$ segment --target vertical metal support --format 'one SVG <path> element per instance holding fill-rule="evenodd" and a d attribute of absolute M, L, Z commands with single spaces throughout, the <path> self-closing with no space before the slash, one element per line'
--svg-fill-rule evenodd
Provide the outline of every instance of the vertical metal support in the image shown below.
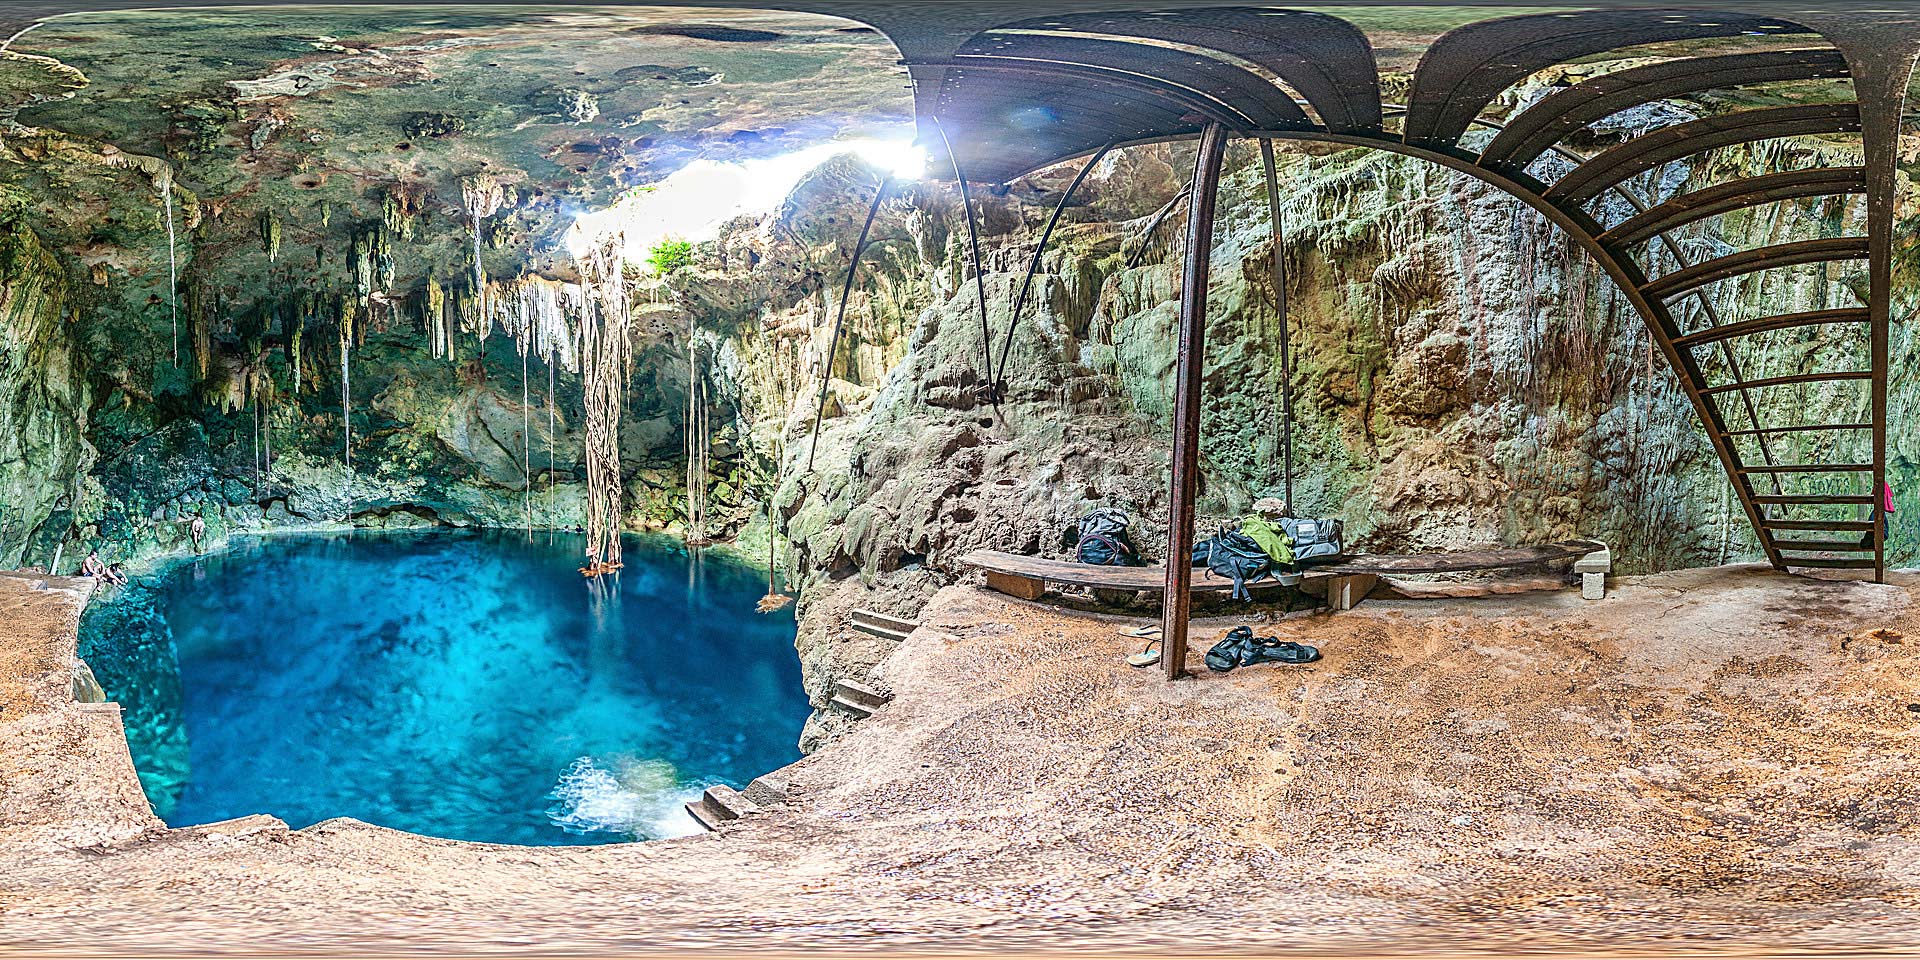
<path fill-rule="evenodd" d="M 1866 184 L 1869 293 L 1867 298 L 1871 380 L 1871 507 L 1868 513 L 1876 583 L 1885 581 L 1887 539 L 1883 489 L 1886 482 L 1886 405 L 1888 388 L 1893 239 L 1898 183 L 1898 145 L 1905 100 L 1920 53 L 1920 27 L 1905 13 L 1854 14 L 1850 13 L 1813 13 L 1803 20 L 1841 51 L 1847 63 L 1858 105 Z"/>
<path fill-rule="evenodd" d="M 1887 453 L 1886 416 L 1888 386 L 1892 251 L 1897 182 L 1897 152 L 1901 114 L 1912 61 L 1901 64 L 1878 63 L 1872 72 L 1857 70 L 1854 75 L 1861 113 L 1862 140 L 1867 177 L 1867 206 L 1870 291 L 1867 304 L 1870 333 L 1871 407 L 1871 493 L 1873 505 L 1868 512 L 1873 548 L 1875 582 L 1885 582 L 1887 525 L 1884 509 Z"/>
<path fill-rule="evenodd" d="M 1185 676 L 1188 618 L 1191 604 L 1192 552 L 1199 467 L 1200 400 L 1203 387 L 1205 334 L 1214 212 L 1228 129 L 1219 123 L 1209 123 L 1201 135 L 1189 201 L 1189 220 L 1184 256 L 1177 348 L 1168 544 L 1165 558 L 1166 584 L 1163 602 L 1163 660 L 1169 680 Z"/>
<path fill-rule="evenodd" d="M 883 173 L 850 260 L 835 318 L 827 353 L 823 365 L 823 377 L 807 460 L 807 471 L 811 472 L 832 379 L 832 367 L 836 357 L 848 301 L 871 228 L 891 181 L 891 175 Z"/>
<path fill-rule="evenodd" d="M 1867 300 L 1870 342 L 1872 506 L 1869 511 L 1875 582 L 1885 582 L 1887 523 L 1884 509 L 1887 451 L 1886 427 L 1894 222 L 1898 184 L 1898 146 L 1905 99 L 1920 51 L 1920 26 L 1905 22 L 1893 29 L 1847 16 L 1810 18 L 1809 25 L 1818 29 L 1846 56 L 1859 108 L 1866 183 L 1869 294 Z"/>
<path fill-rule="evenodd" d="M 1270 138 L 1261 137 L 1260 145 L 1272 234 L 1272 281 L 1275 287 L 1275 299 L 1280 329 L 1280 353 L 1282 388 L 1283 497 L 1287 515 L 1292 517 L 1294 510 L 1292 497 L 1293 441 L 1292 433 L 1294 426 L 1292 399 L 1289 309 L 1282 215 L 1279 203 L 1274 149 Z"/>

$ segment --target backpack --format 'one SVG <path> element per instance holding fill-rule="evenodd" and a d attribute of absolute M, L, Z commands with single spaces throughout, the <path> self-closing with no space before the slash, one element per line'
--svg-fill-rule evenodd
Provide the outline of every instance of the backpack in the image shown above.
<path fill-rule="evenodd" d="M 1337 519 L 1283 518 L 1276 523 L 1291 542 L 1293 564 L 1301 567 L 1335 561 L 1343 555 L 1343 522 Z"/>
<path fill-rule="evenodd" d="M 1078 541 L 1074 552 L 1079 562 L 1100 565 L 1134 566 L 1143 564 L 1137 549 L 1132 543 L 1128 531 L 1130 520 L 1126 512 L 1113 508 L 1099 508 L 1081 519 L 1077 525 Z"/>
<path fill-rule="evenodd" d="M 1273 561 L 1276 567 L 1290 567 L 1295 562 L 1290 539 L 1287 533 L 1262 517 L 1255 515 L 1243 519 L 1239 526 L 1240 531 L 1255 540 Z"/>
<path fill-rule="evenodd" d="M 1233 582 L 1232 599 L 1251 602 L 1252 597 L 1245 585 L 1273 573 L 1273 560 L 1253 538 L 1241 531 L 1224 529 L 1207 540 L 1194 545 L 1192 553 L 1192 566 L 1206 566 L 1213 573 L 1231 578 Z"/>

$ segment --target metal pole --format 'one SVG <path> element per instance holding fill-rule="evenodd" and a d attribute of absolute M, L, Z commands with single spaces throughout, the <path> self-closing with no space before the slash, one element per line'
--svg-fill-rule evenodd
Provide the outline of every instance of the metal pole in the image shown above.
<path fill-rule="evenodd" d="M 1188 618 L 1191 602 L 1191 562 L 1199 468 L 1200 399 L 1203 386 L 1206 311 L 1215 204 L 1228 129 L 1219 123 L 1210 123 L 1201 135 L 1189 205 L 1189 220 L 1184 256 L 1176 371 L 1168 544 L 1165 559 L 1166 583 L 1163 607 L 1163 659 L 1168 680 L 1185 676 Z"/>
<path fill-rule="evenodd" d="M 957 182 L 962 199 L 977 297 L 985 363 L 984 377 L 989 401 L 994 407 L 997 419 L 999 414 L 993 351 L 984 286 L 984 272 L 980 254 L 979 241 L 969 183 L 959 164 L 951 142 L 937 117 L 931 117 L 932 124 L 940 135 Z"/>
<path fill-rule="evenodd" d="M 1287 280 L 1284 261 L 1284 244 L 1281 209 L 1279 204 L 1274 152 L 1271 138 L 1260 138 L 1260 145 L 1272 234 L 1272 278 L 1275 288 L 1275 299 L 1280 328 L 1280 353 L 1282 384 L 1283 497 L 1287 516 L 1293 516 L 1292 483 L 1293 449 L 1292 438 L 1293 420 L 1290 347 L 1290 328 Z"/>
<path fill-rule="evenodd" d="M 841 334 L 847 304 L 861 258 L 865 248 L 870 230 L 891 180 L 890 174 L 883 173 L 850 260 L 835 318 L 822 373 L 823 378 L 808 452 L 807 471 L 812 470 L 827 398 L 830 389 L 832 368 Z"/>
<path fill-rule="evenodd" d="M 997 365 L 998 374 L 993 383 L 994 397 L 1003 395 L 1005 372 L 1011 345 L 1035 276 L 1042 263 L 1044 252 L 1057 223 L 1072 197 L 1089 173 L 1112 148 L 1114 142 L 1110 141 L 1088 160 L 1061 196 L 1041 234 L 1015 300 L 1007 334 L 1002 343 Z"/>

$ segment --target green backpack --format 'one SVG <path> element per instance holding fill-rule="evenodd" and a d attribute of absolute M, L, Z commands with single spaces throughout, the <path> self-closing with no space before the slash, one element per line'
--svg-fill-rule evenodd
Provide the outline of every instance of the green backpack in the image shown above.
<path fill-rule="evenodd" d="M 1260 516 L 1245 517 L 1238 530 L 1256 542 L 1277 567 L 1288 567 L 1295 561 L 1289 537 L 1280 529 L 1276 527 Z"/>

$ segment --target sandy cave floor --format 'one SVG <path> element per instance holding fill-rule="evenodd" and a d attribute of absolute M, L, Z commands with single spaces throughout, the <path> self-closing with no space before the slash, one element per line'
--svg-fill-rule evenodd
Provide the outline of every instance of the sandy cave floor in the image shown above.
<path fill-rule="evenodd" d="M 105 708 L 61 703 L 66 667 L 31 648 L 70 649 L 73 596 L 0 577 L 0 686 L 0 948 L 132 954 L 438 948 L 452 952 L 788 947 L 1415 952 L 1687 948 L 1739 954 L 1766 947 L 1920 950 L 1920 576 L 1885 585 L 1792 579 L 1747 566 L 1619 580 L 1608 600 L 1583 603 L 1575 592 L 1450 601 L 1370 601 L 1353 612 L 1291 619 L 1273 629 L 1323 648 L 1322 663 L 1208 674 L 1200 654 L 1232 621 L 1202 621 L 1187 681 L 1124 666 L 1123 620 L 1027 604 L 967 586 L 943 590 L 885 669 L 895 702 L 795 768 L 792 801 L 707 836 L 595 848 L 509 848 L 430 840 L 343 820 L 291 832 L 269 818 L 170 832 L 147 819 L 123 756 L 98 746 Z"/>

